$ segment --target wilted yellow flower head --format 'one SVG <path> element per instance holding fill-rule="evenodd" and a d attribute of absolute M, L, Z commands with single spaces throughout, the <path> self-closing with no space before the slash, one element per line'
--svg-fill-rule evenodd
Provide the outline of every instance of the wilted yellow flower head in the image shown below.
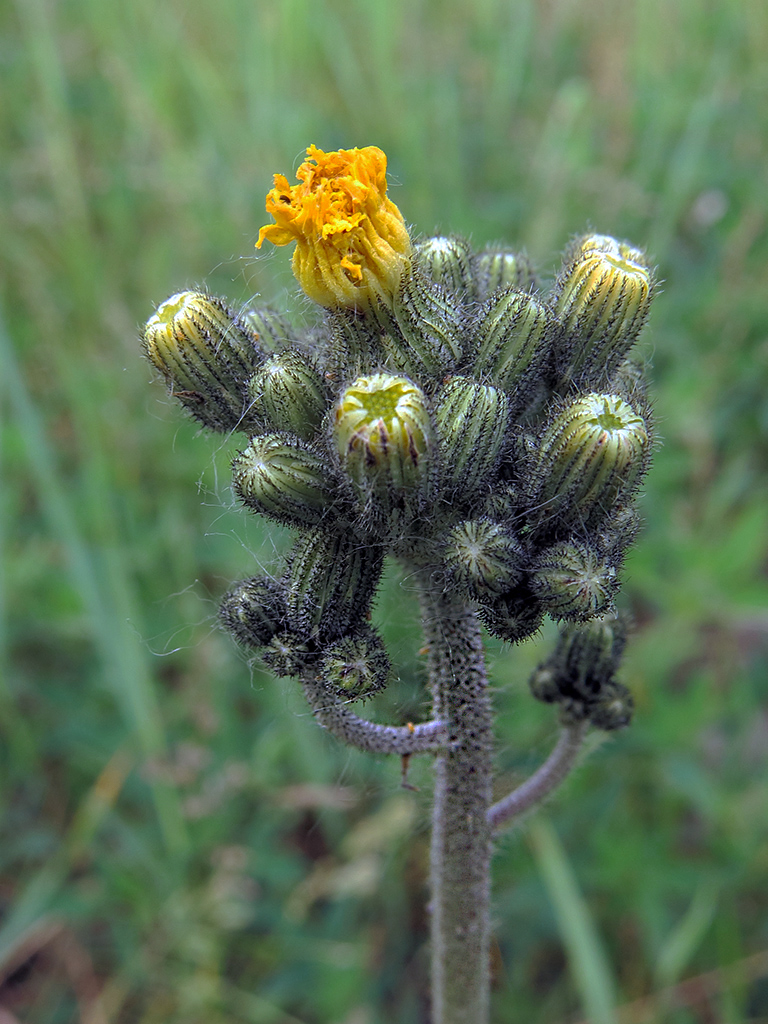
<path fill-rule="evenodd" d="M 311 145 L 307 151 L 307 158 L 296 173 L 300 183 L 291 187 L 285 175 L 274 175 L 274 187 L 266 197 L 266 209 L 276 222 L 261 228 L 257 248 L 267 239 L 277 246 L 297 242 L 293 260 L 293 271 L 303 290 L 311 299 L 326 307 L 366 308 L 377 300 L 389 305 L 410 258 L 411 243 L 401 212 L 386 196 L 386 155 L 374 146 L 326 153 Z"/>

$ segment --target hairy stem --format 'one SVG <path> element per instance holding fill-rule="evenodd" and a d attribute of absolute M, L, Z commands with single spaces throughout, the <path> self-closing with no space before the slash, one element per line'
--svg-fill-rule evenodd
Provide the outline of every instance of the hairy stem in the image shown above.
<path fill-rule="evenodd" d="M 588 722 L 579 722 L 563 727 L 559 740 L 549 757 L 532 776 L 501 800 L 491 806 L 488 812 L 488 821 L 493 831 L 538 804 L 564 781 L 576 764 L 583 740 L 588 728 Z"/>
<path fill-rule="evenodd" d="M 349 711 L 339 699 L 327 691 L 322 682 L 314 673 L 308 672 L 301 677 L 305 695 L 318 722 L 343 742 L 369 752 L 387 754 L 408 755 L 440 749 L 449 742 L 447 726 L 441 720 L 401 727 L 381 725 L 362 718 Z"/>
<path fill-rule="evenodd" d="M 479 626 L 474 612 L 448 594 L 436 590 L 425 575 L 420 576 L 424 632 L 429 648 L 429 671 L 436 719 L 446 722 L 450 743 L 436 758 L 436 770 L 431 852 L 432 1020 L 432 1024 L 487 1024 L 489 1012 L 489 909 L 491 830 L 487 817 L 491 796 L 491 713 L 484 656 Z"/>

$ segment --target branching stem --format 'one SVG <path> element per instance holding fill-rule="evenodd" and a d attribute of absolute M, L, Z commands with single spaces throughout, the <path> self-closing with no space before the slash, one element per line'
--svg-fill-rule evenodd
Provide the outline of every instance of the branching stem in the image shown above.
<path fill-rule="evenodd" d="M 561 784 L 576 765 L 581 747 L 588 728 L 588 722 L 578 722 L 564 727 L 555 747 L 548 758 L 532 776 L 501 800 L 491 806 L 488 812 L 488 823 L 493 831 L 497 829 L 538 804 Z"/>
<path fill-rule="evenodd" d="M 318 722 L 343 742 L 368 752 L 388 754 L 407 755 L 437 750 L 445 747 L 449 740 L 448 730 L 444 722 L 437 720 L 419 724 L 400 727 L 381 725 L 355 715 L 336 697 L 328 692 L 319 678 L 313 673 L 307 672 L 302 678 L 305 695 Z"/>

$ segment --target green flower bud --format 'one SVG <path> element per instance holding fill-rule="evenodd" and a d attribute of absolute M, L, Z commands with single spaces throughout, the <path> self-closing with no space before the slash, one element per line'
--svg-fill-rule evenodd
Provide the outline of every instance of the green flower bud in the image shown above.
<path fill-rule="evenodd" d="M 522 576 L 520 567 L 521 551 L 514 538 L 500 525 L 489 520 L 482 519 L 466 521 L 453 528 L 450 532 L 445 553 L 445 560 L 457 584 L 469 592 L 472 597 L 507 593 Z"/>
<path fill-rule="evenodd" d="M 429 496 L 434 464 L 434 435 L 429 408 L 423 392 L 407 378 L 382 373 L 373 376 L 359 378 L 344 391 L 335 408 L 333 437 L 343 468 L 360 494 L 366 501 L 371 497 L 386 510 L 405 506 L 416 510 Z"/>
<path fill-rule="evenodd" d="M 266 352 L 279 352 L 292 347 L 296 341 L 296 336 L 287 321 L 275 311 L 266 306 L 248 306 L 241 312 L 241 318 L 254 333 L 258 343 Z"/>
<path fill-rule="evenodd" d="M 249 430 L 253 427 L 246 396 L 246 381 L 263 360 L 263 355 L 257 346 L 254 334 L 221 300 L 200 292 L 189 291 L 174 295 L 159 306 L 144 328 L 144 346 L 147 357 L 164 376 L 174 396 L 206 427 L 216 431 Z"/>
<path fill-rule="evenodd" d="M 481 601 L 478 609 L 481 620 L 490 633 L 500 639 L 513 643 L 520 642 L 534 635 L 540 627 L 544 616 L 544 611 L 541 604 L 525 583 L 521 583 L 509 591 L 490 600 Z"/>
<path fill-rule="evenodd" d="M 422 270 L 429 279 L 459 299 L 473 297 L 472 253 L 468 244 L 462 239 L 455 237 L 436 236 L 421 241 L 414 247 L 417 261 Z"/>
<path fill-rule="evenodd" d="M 553 304 L 565 328 L 573 337 L 569 374 L 572 379 L 600 382 L 616 368 L 634 343 L 647 317 L 653 293 L 653 278 L 643 252 L 608 236 L 587 234 L 574 245 L 571 256 L 556 284 Z"/>
<path fill-rule="evenodd" d="M 618 668 L 626 644 L 627 626 L 625 618 L 614 613 L 610 613 L 582 624 L 568 626 L 562 631 L 556 655 L 566 674 L 575 693 L 585 699 L 595 697 L 606 683 L 613 678 Z"/>
<path fill-rule="evenodd" d="M 287 610 L 284 588 L 276 581 L 268 577 L 254 577 L 237 583 L 224 595 L 220 608 L 220 619 L 225 628 L 244 646 L 255 648 L 263 647 L 279 632 L 284 629 Z"/>
<path fill-rule="evenodd" d="M 610 389 L 636 408 L 642 408 L 647 406 L 647 380 L 644 365 L 635 359 L 625 359 L 617 368 L 610 379 Z"/>
<path fill-rule="evenodd" d="M 603 554 L 583 544 L 575 542 L 563 542 L 547 549 L 536 559 L 530 585 L 552 618 L 573 621 L 582 621 L 604 613 L 620 587 L 615 566 L 608 561 Z"/>
<path fill-rule="evenodd" d="M 551 522 L 555 528 L 564 528 L 577 522 L 588 527 L 605 517 L 620 499 L 626 499 L 638 484 L 647 465 L 651 445 L 647 423 L 627 402 L 617 396 L 592 393 L 584 396 L 562 409 L 546 430 L 541 442 L 532 504 L 542 523 Z"/>
<path fill-rule="evenodd" d="M 384 689 L 388 681 L 391 670 L 391 664 L 381 637 L 373 628 L 364 624 L 355 634 L 346 636 L 328 646 L 324 651 L 320 667 L 321 677 L 328 688 L 342 699 L 353 701 L 370 696 Z"/>
<path fill-rule="evenodd" d="M 288 621 L 292 630 L 307 638 L 316 637 L 333 640 L 354 630 L 368 613 L 383 568 L 383 552 L 367 545 L 348 532 L 331 532 L 319 529 L 300 536 L 293 550 L 286 579 L 288 614 Z"/>
<path fill-rule="evenodd" d="M 527 256 L 512 251 L 502 247 L 491 245 L 476 254 L 473 261 L 473 272 L 479 299 L 483 301 L 494 292 L 501 289 L 513 289 L 517 291 L 531 291 L 537 286 L 536 277 L 532 266 Z"/>
<path fill-rule="evenodd" d="M 261 652 L 261 658 L 274 674 L 279 677 L 298 676 L 312 664 L 315 660 L 308 644 L 299 636 L 294 633 L 286 631 L 275 635 L 264 648 Z"/>
<path fill-rule="evenodd" d="M 425 374 L 439 378 L 449 371 L 459 362 L 462 352 L 462 336 L 458 308 L 452 296 L 429 280 L 418 266 L 414 265 L 394 298 L 391 315 L 383 320 L 381 342 L 388 364 L 398 371 L 417 377 Z"/>
<path fill-rule="evenodd" d="M 626 550 L 635 539 L 640 527 L 640 519 L 634 507 L 627 505 L 614 510 L 606 521 L 602 523 L 599 538 L 600 547 L 613 562 L 619 563 Z"/>
<path fill-rule="evenodd" d="M 277 430 L 291 432 L 308 441 L 315 435 L 329 403 L 326 385 L 320 374 L 308 357 L 296 351 L 286 351 L 270 357 L 251 379 L 248 385 L 248 392 L 253 404 L 254 411 L 258 411 Z"/>
<path fill-rule="evenodd" d="M 535 697 L 548 703 L 560 703 L 565 720 L 578 721 L 590 718 L 593 712 L 601 713 L 598 708 L 604 710 L 607 721 L 609 705 L 618 692 L 615 677 L 625 645 L 627 629 L 625 619 L 615 615 L 608 615 L 579 625 L 569 625 L 562 630 L 555 650 L 536 670 L 530 680 L 531 690 Z"/>
<path fill-rule="evenodd" d="M 330 508 L 337 496 L 335 483 L 324 461 L 307 446 L 284 435 L 270 434 L 253 438 L 248 446 L 233 462 L 233 488 L 244 503 L 257 512 L 263 513 L 282 523 L 316 525 L 329 515 Z"/>
<path fill-rule="evenodd" d="M 539 665 L 529 679 L 529 687 L 534 698 L 544 703 L 557 703 L 562 699 L 556 671 L 546 663 Z"/>
<path fill-rule="evenodd" d="M 487 379 L 508 392 L 522 392 L 525 398 L 524 382 L 535 377 L 548 355 L 554 335 L 559 329 L 551 311 L 534 296 L 516 291 L 495 292 L 480 310 L 473 334 L 473 350 L 476 354 L 473 370 L 476 377 Z M 525 403 L 513 393 L 516 408 Z"/>
<path fill-rule="evenodd" d="M 326 368 L 333 379 L 344 380 L 364 374 L 369 367 L 384 361 L 384 351 L 380 341 L 382 333 L 386 330 L 378 320 L 373 319 L 371 310 L 364 312 L 341 307 L 326 312 L 326 322 L 330 333 L 329 348 L 329 357 L 326 362 Z"/>
<path fill-rule="evenodd" d="M 471 499 L 485 487 L 498 462 L 504 442 L 508 421 L 508 400 L 504 392 L 495 387 L 479 384 L 466 377 L 452 377 L 439 391 L 436 399 L 435 416 L 442 457 L 443 486 L 448 493 L 460 495 L 464 499 Z"/>
<path fill-rule="evenodd" d="M 591 709 L 589 715 L 590 722 L 595 727 L 605 731 L 613 731 L 625 727 L 630 724 L 634 709 L 634 703 L 631 693 L 623 684 L 614 681 L 603 687 L 599 698 Z"/>

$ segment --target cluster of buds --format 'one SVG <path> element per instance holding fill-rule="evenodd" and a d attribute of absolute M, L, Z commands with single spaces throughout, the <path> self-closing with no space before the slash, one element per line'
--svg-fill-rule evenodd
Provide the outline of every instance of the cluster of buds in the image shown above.
<path fill-rule="evenodd" d="M 525 256 L 497 245 L 475 251 L 460 237 L 411 239 L 399 210 L 387 196 L 386 158 L 376 147 L 327 153 L 311 147 L 294 186 L 278 174 L 266 204 L 276 223 L 261 229 L 258 243 L 296 244 L 293 269 L 304 292 L 322 308 L 318 321 L 302 335 L 270 308 L 256 307 L 235 311 L 220 299 L 198 291 L 179 293 L 161 305 L 144 329 L 145 352 L 181 403 L 207 429 L 246 436 L 233 465 L 233 490 L 249 509 L 299 531 L 285 566 L 274 575 L 242 580 L 224 598 L 220 618 L 238 641 L 261 655 L 278 675 L 313 673 L 332 695 L 354 701 L 384 687 L 391 669 L 382 640 L 370 622 L 370 612 L 387 554 L 431 575 L 475 607 L 489 632 L 513 643 L 535 634 L 546 614 L 567 624 L 553 661 L 540 670 L 536 695 L 568 705 L 570 715 L 606 728 L 628 721 L 629 700 L 606 712 L 621 645 L 612 614 L 624 554 L 637 529 L 634 501 L 654 444 L 641 366 L 631 355 L 654 293 L 654 276 L 642 252 L 607 236 L 591 234 L 572 242 L 553 287 L 544 291 Z M 599 684 L 581 672 L 596 629 L 613 635 Z"/>

